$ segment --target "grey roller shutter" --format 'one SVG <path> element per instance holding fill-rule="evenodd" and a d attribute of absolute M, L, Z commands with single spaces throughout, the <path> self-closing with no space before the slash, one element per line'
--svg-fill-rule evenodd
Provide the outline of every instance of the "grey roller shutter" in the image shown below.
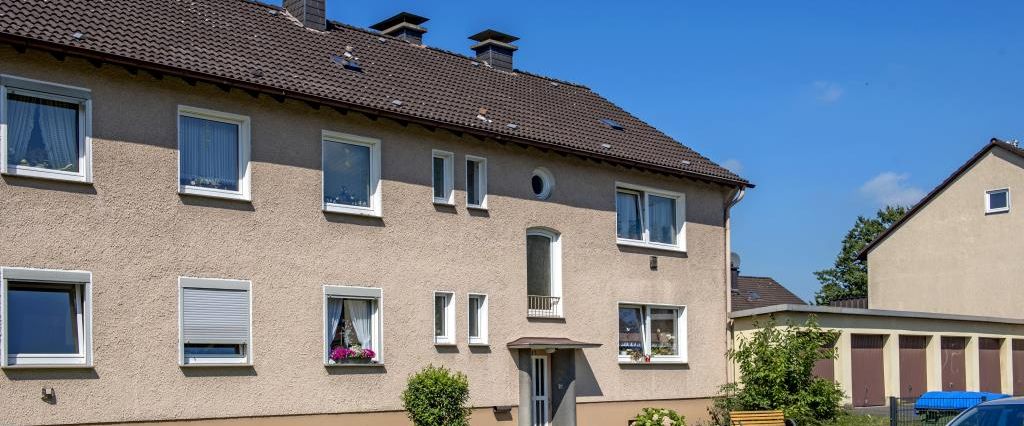
<path fill-rule="evenodd" d="M 200 288 L 183 287 L 182 292 L 182 336 L 185 343 L 247 344 L 249 339 L 250 315 L 249 295 L 247 290 Z"/>

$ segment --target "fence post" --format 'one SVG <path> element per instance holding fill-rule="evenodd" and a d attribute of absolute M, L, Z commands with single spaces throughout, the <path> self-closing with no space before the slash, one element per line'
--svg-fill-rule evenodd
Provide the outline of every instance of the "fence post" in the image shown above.
<path fill-rule="evenodd" d="M 897 426 L 898 422 L 898 401 L 897 397 L 891 396 L 889 398 L 889 406 L 890 426 Z"/>

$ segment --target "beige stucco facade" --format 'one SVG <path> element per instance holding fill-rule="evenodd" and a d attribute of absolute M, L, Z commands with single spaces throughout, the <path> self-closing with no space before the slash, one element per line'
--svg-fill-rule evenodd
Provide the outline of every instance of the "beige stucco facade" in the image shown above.
<path fill-rule="evenodd" d="M 812 314 L 821 328 L 840 332 L 835 348 L 837 357 L 833 365 L 833 377 L 843 391 L 845 404 L 852 404 L 854 370 L 852 365 L 851 338 L 855 335 L 882 336 L 882 373 L 885 396 L 900 396 L 900 336 L 919 336 L 927 339 L 926 354 L 926 375 L 927 391 L 943 391 L 940 343 L 942 337 L 966 337 L 964 360 L 967 391 L 980 391 L 979 338 L 999 339 L 999 372 L 1001 392 L 1012 395 L 1014 375 L 1012 353 L 1013 341 L 1024 339 L 1024 321 L 984 317 L 949 316 L 912 312 L 813 306 L 780 305 L 771 307 L 733 313 L 735 343 L 748 338 L 773 315 L 778 328 L 790 324 L 803 325 Z"/>
<path fill-rule="evenodd" d="M 495 419 L 489 406 L 519 404 L 516 357 L 504 344 L 522 336 L 564 337 L 603 345 L 577 354 L 576 387 L 581 425 L 622 425 L 644 402 L 623 401 L 665 400 L 652 405 L 674 405 L 696 418 L 727 376 L 727 293 L 725 204 L 731 188 L 607 165 L 396 122 L 288 101 L 282 102 L 169 77 L 161 79 L 109 65 L 98 68 L 72 57 L 63 62 L 41 53 L 0 47 L 0 73 L 91 89 L 93 107 L 93 185 L 2 176 L 0 192 L 0 266 L 91 271 L 94 367 L 78 369 L 3 369 L 0 379 L 0 424 L 47 424 L 321 415 L 401 410 L 400 394 L 409 375 L 429 364 L 442 365 L 468 374 L 475 424 L 514 424 L 514 418 Z M 176 110 L 180 104 L 250 116 L 252 127 L 252 202 L 237 202 L 177 194 Z M 252 284 L 252 367 L 178 367 L 178 276 L 250 280 Z M 321 133 L 324 129 L 381 139 L 383 219 L 321 212 Z M 384 366 L 359 368 L 328 368 L 323 365 L 323 287 L 328 284 L 382 288 Z M 615 184 L 618 180 L 686 194 L 686 254 L 618 246 L 615 239 Z M 681 365 L 620 365 L 617 359 L 617 303 L 623 301 L 686 306 L 688 364 Z M 561 234 L 564 321 L 530 321 L 526 315 L 525 231 L 533 226 L 554 229 Z M 432 148 L 455 153 L 456 207 L 437 207 L 431 203 L 430 156 Z M 432 343 L 433 291 L 455 292 L 458 345 L 438 348 Z M 466 211 L 464 155 L 487 157 L 489 211 Z M 465 336 L 467 294 L 488 294 L 490 347 L 468 347 Z M 542 165 L 554 174 L 557 186 L 549 200 L 536 200 L 530 189 L 531 172 Z M 40 387 L 54 387 L 56 404 L 40 401 Z M 390 413 L 382 424 L 403 424 L 400 414 Z M 651 255 L 660 257 L 657 270 L 650 269 Z"/>
<path fill-rule="evenodd" d="M 1022 318 L 1020 285 L 1024 270 L 1020 257 L 1024 250 L 1024 218 L 1012 202 L 1016 191 L 1024 187 L 1024 159 L 997 145 L 921 208 L 901 226 L 874 247 L 868 255 L 869 285 L 869 304 L 870 308 Z M 986 214 L 984 195 L 988 190 L 1010 188 L 1011 210 L 1004 213 Z"/>

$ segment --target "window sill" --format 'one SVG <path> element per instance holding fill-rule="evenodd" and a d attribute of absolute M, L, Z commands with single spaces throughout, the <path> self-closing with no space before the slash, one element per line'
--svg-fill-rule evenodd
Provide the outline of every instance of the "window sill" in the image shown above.
<path fill-rule="evenodd" d="M 987 215 L 996 214 L 1007 213 L 1011 210 L 1008 208 L 1001 208 L 1003 209 L 998 209 L 986 210 L 985 214 Z"/>
<path fill-rule="evenodd" d="M 342 368 L 351 368 L 355 367 L 359 368 L 372 367 L 385 367 L 384 363 L 371 362 L 367 363 L 346 363 L 324 364 L 324 367 L 329 368 L 333 368 L 337 367 Z"/>
<path fill-rule="evenodd" d="M 31 167 L 22 167 L 9 165 L 3 173 L 5 175 L 58 181 L 71 182 L 92 185 L 93 181 L 84 174 L 67 172 Z"/>
<path fill-rule="evenodd" d="M 453 342 L 434 342 L 434 346 L 447 347 L 452 347 L 457 346 L 457 342 L 451 341 Z"/>
<path fill-rule="evenodd" d="M 490 345 L 489 343 L 485 342 L 476 342 L 472 343 L 469 343 L 468 346 L 473 347 L 489 347 Z"/>
<path fill-rule="evenodd" d="M 652 243 L 640 241 L 623 239 L 617 239 L 617 244 L 621 246 L 637 247 L 649 249 L 680 253 L 686 253 L 685 247 L 675 246 L 664 244 Z"/>
<path fill-rule="evenodd" d="M 371 208 L 367 208 L 335 204 L 323 204 L 322 211 L 326 213 L 342 214 L 376 218 L 381 218 L 382 216 L 381 212 Z"/>
<path fill-rule="evenodd" d="M 454 201 L 450 201 L 439 199 L 434 199 L 432 203 L 435 205 L 449 207 L 454 207 L 455 205 Z"/>
<path fill-rule="evenodd" d="M 222 362 L 196 363 L 192 362 L 192 363 L 179 364 L 180 367 L 185 368 L 192 368 L 215 367 L 252 367 L 254 363 L 248 362 L 240 363 Z"/>
<path fill-rule="evenodd" d="M 489 211 L 488 207 L 479 205 L 467 205 L 467 209 L 475 210 L 480 211 Z"/>
<path fill-rule="evenodd" d="M 3 369 L 90 369 L 95 366 L 91 363 L 86 363 L 84 359 L 74 359 L 60 360 L 51 358 L 44 360 L 27 361 L 24 359 L 16 360 L 9 357 L 7 365 L 3 365 Z"/>
<path fill-rule="evenodd" d="M 651 361 L 641 361 L 637 362 L 630 359 L 619 359 L 617 364 L 624 365 L 685 365 L 689 363 L 685 360 L 677 359 L 651 359 Z"/>
<path fill-rule="evenodd" d="M 228 191 L 187 186 L 179 186 L 178 195 L 184 195 L 205 197 L 247 202 L 251 202 L 251 197 L 241 192 Z"/>

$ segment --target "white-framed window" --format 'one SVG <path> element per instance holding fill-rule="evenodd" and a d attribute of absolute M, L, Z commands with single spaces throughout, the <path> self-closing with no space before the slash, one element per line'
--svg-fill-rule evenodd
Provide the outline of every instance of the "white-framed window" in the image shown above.
<path fill-rule="evenodd" d="M 324 293 L 324 364 L 328 366 L 367 365 L 383 364 L 382 313 L 382 290 L 377 288 L 325 285 L 323 289 Z"/>
<path fill-rule="evenodd" d="M 488 299 L 486 295 L 482 294 L 469 294 L 468 301 L 468 340 L 470 345 L 488 345 Z"/>
<path fill-rule="evenodd" d="M 616 189 L 616 209 L 617 215 L 616 232 L 617 244 L 678 251 L 686 251 L 685 230 L 685 198 L 684 194 L 617 182 Z"/>
<path fill-rule="evenodd" d="M 5 75 L 0 75 L 0 173 L 22 176 L 92 183 L 92 114 L 91 91 L 87 89 Z"/>
<path fill-rule="evenodd" d="M 437 204 L 454 205 L 454 153 L 437 150 L 432 150 L 432 176 L 433 202 Z"/>
<path fill-rule="evenodd" d="M 338 132 L 322 131 L 323 211 L 377 217 L 382 217 L 381 172 L 381 140 Z"/>
<path fill-rule="evenodd" d="M 455 329 L 455 316 L 454 293 L 450 292 L 434 292 L 434 343 L 437 345 L 452 345 L 456 344 Z"/>
<path fill-rule="evenodd" d="M 68 367 L 79 368 L 92 366 L 92 300 L 91 295 L 92 281 L 91 272 L 0 267 L 0 309 L 2 309 L 0 343 L 2 367 L 49 368 Z"/>
<path fill-rule="evenodd" d="M 986 191 L 985 198 L 986 213 L 998 213 L 1010 211 L 1010 190 L 1007 188 Z"/>
<path fill-rule="evenodd" d="M 179 105 L 177 114 L 179 167 L 178 186 L 179 193 L 192 195 L 250 201 L 250 159 L 251 141 L 250 118 L 246 116 L 181 105 Z"/>
<path fill-rule="evenodd" d="M 466 157 L 466 184 L 467 206 L 471 208 L 482 209 L 487 209 L 487 165 L 486 158 L 468 155 Z"/>
<path fill-rule="evenodd" d="M 558 318 L 563 316 L 562 304 L 561 263 L 561 235 L 554 231 L 544 228 L 532 228 L 527 231 L 526 242 L 527 289 L 528 301 L 528 317 L 551 317 Z"/>
<path fill-rule="evenodd" d="M 251 312 L 252 305 L 251 290 L 251 282 L 242 280 L 179 277 L 179 327 L 180 331 L 179 358 L 179 366 L 231 366 L 252 365 L 252 353 Z"/>
<path fill-rule="evenodd" d="M 687 345 L 686 306 L 681 306 L 622 303 L 618 305 L 619 361 L 625 363 L 687 363 Z"/>

